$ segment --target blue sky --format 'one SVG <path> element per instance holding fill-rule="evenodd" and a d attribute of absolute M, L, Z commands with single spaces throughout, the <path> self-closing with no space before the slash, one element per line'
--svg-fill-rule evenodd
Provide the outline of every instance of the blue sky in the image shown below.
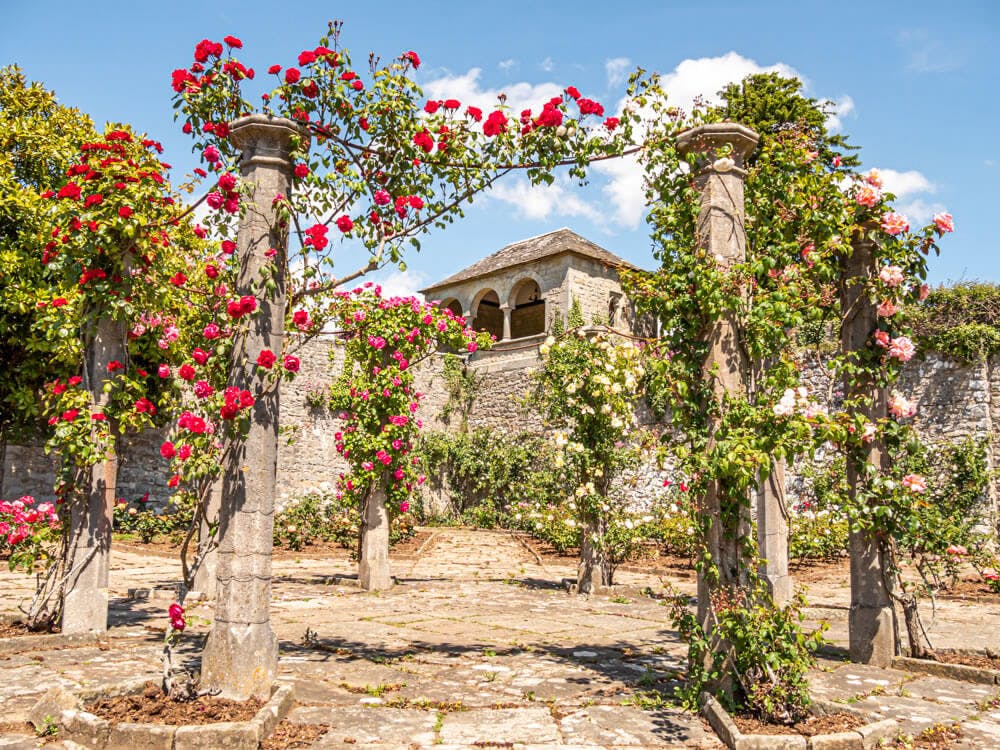
<path fill-rule="evenodd" d="M 764 68 L 793 71 L 805 80 L 809 95 L 836 103 L 841 129 L 860 147 L 865 165 L 886 170 L 887 186 L 899 195 L 898 205 L 917 223 L 944 208 L 954 213 L 957 232 L 944 240 L 941 257 L 931 261 L 932 282 L 980 279 L 1000 281 L 995 218 L 1000 200 L 1000 153 L 1000 101 L 995 92 L 1000 76 L 1000 1 L 958 0 L 951 2 L 766 2 L 594 2 L 590 0 L 484 3 L 385 0 L 345 5 L 305 0 L 283 3 L 243 2 L 99 3 L 5 0 L 0 35 L 0 63 L 18 63 L 29 77 L 55 90 L 64 103 L 79 107 L 99 121 L 126 121 L 164 142 L 167 160 L 184 172 L 194 165 L 189 142 L 171 116 L 170 70 L 189 64 L 196 41 L 232 34 L 244 40 L 243 60 L 261 71 L 273 62 L 290 63 L 301 49 L 313 47 L 332 15 L 346 21 L 342 41 L 360 61 L 370 49 L 387 59 L 413 48 L 423 60 L 418 79 L 428 92 L 469 100 L 496 89 L 542 102 L 551 88 L 574 85 L 612 110 L 622 93 L 621 73 L 639 66 L 667 75 L 668 88 L 681 105 L 698 91 L 711 96 L 725 82 Z M 424 238 L 422 252 L 407 257 L 408 272 L 390 275 L 394 289 L 414 288 L 440 279 L 510 242 L 566 225 L 643 268 L 654 265 L 636 194 L 636 172 L 623 166 L 597 174 L 587 190 L 560 183 L 548 191 L 532 191 L 514 178 L 469 209 L 467 220 Z"/>

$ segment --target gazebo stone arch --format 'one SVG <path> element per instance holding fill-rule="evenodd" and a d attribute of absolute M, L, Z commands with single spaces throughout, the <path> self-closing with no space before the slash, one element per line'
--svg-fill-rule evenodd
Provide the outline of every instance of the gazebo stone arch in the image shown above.
<path fill-rule="evenodd" d="M 507 298 L 505 314 L 505 330 L 509 332 L 509 338 L 517 339 L 544 333 L 546 326 L 546 301 L 540 281 L 532 274 L 528 274 L 518 279 L 512 286 Z"/>
<path fill-rule="evenodd" d="M 485 288 L 476 293 L 471 309 L 472 318 L 472 327 L 477 331 L 487 332 L 498 340 L 504 338 L 505 330 L 505 316 L 501 308 L 501 299 L 497 291 L 492 288 Z"/>

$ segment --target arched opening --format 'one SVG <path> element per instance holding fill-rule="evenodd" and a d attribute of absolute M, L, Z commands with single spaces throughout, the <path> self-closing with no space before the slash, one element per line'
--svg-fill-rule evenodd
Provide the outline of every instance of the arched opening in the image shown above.
<path fill-rule="evenodd" d="M 441 308 L 450 310 L 456 317 L 461 317 L 464 311 L 459 300 L 452 298 L 454 299 L 443 301 L 440 305 Z"/>
<path fill-rule="evenodd" d="M 476 331 L 487 332 L 498 340 L 503 339 L 503 313 L 500 308 L 499 295 L 492 289 L 479 294 L 479 301 L 474 310 L 474 318 L 472 326 Z"/>
<path fill-rule="evenodd" d="M 538 283 L 533 279 L 525 279 L 517 284 L 511 292 L 510 300 L 511 308 L 511 318 L 510 329 L 512 338 L 520 338 L 543 333 L 545 329 L 546 318 L 545 301 L 541 294 Z"/>

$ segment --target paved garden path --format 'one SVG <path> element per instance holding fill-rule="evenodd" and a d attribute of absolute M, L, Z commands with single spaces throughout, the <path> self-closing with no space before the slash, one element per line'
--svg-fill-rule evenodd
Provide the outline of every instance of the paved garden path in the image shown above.
<path fill-rule="evenodd" d="M 624 571 L 614 596 L 577 597 L 568 595 L 560 580 L 573 574 L 572 560 L 539 556 L 509 533 L 437 528 L 419 552 L 393 562 L 400 585 L 385 594 L 361 593 L 349 580 L 355 569 L 346 556 L 330 560 L 276 558 L 272 616 L 281 645 L 280 674 L 296 686 L 297 705 L 291 720 L 331 726 L 316 748 L 465 748 L 474 746 L 610 748 L 661 747 L 717 748 L 721 746 L 699 718 L 657 702 L 656 689 L 669 689 L 684 661 L 684 647 L 670 628 L 664 601 L 642 592 L 662 592 L 665 575 Z M 177 578 L 177 564 L 168 558 L 145 556 L 130 550 L 114 552 L 111 648 L 86 647 L 18 654 L 0 659 L 0 721 L 17 721 L 47 687 L 109 684 L 143 676 L 158 678 L 160 646 L 168 598 L 128 599 L 129 588 L 161 586 Z M 984 706 L 998 689 L 824 660 L 812 679 L 816 693 L 885 716 L 897 717 L 911 733 L 939 721 L 964 720 L 966 738 L 955 747 L 1000 748 L 1000 710 Z M 946 645 L 997 645 L 996 612 L 987 607 L 946 607 L 938 616 L 948 623 Z M 809 614 L 831 620 L 834 637 L 845 631 L 847 592 L 836 579 L 813 584 L 811 597 L 822 605 Z M 0 576 L 0 607 L 11 610 L 31 582 L 5 573 Z M 193 627 L 185 651 L 194 669 L 202 628 Z M 693 592 L 693 577 L 676 570 L 669 577 L 680 591 Z M 33 747 L 26 738 L 0 734 L 0 747 Z M 210 605 L 191 606 L 188 612 L 211 618 Z"/>

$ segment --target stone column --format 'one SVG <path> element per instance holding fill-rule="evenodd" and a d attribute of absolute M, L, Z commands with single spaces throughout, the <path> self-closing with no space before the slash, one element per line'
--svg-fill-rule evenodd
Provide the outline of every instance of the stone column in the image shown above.
<path fill-rule="evenodd" d="M 384 590 L 391 588 L 393 584 L 389 559 L 389 543 L 390 521 L 386 505 L 386 496 L 383 483 L 369 490 L 363 509 L 363 522 L 359 560 L 359 580 L 361 588 L 367 591 Z M 384 476 L 382 482 L 389 481 Z"/>
<path fill-rule="evenodd" d="M 511 317 L 512 309 L 509 304 L 504 304 L 500 306 L 500 310 L 503 316 L 503 327 L 502 340 L 509 340 L 511 337 Z"/>
<path fill-rule="evenodd" d="M 273 201 L 278 192 L 288 196 L 292 183 L 291 151 L 299 139 L 305 137 L 300 125 L 290 120 L 257 114 L 237 119 L 230 126 L 230 141 L 243 150 L 240 167 L 243 180 L 253 188 L 240 222 L 237 241 L 241 269 L 236 294 L 256 296 L 259 308 L 249 320 L 250 329 L 235 340 L 228 384 L 255 392 L 256 401 L 249 414 L 250 424 L 245 440 L 233 446 L 224 469 L 218 531 L 217 593 L 214 621 L 202 658 L 202 689 L 218 690 L 224 698 L 267 697 L 276 672 L 277 640 L 269 622 L 273 520 L 279 420 L 279 390 L 261 391 L 261 381 L 256 375 L 255 359 L 264 347 L 278 354 L 282 351 L 286 296 L 287 228 L 279 225 Z M 273 293 L 262 295 L 263 266 L 272 265 Z M 278 251 L 273 260 L 264 254 L 272 247 Z"/>
<path fill-rule="evenodd" d="M 756 145 L 759 136 L 750 129 L 735 123 L 706 124 L 678 135 L 676 147 L 682 155 L 696 154 L 698 158 L 693 173 L 695 184 L 701 195 L 701 206 L 698 221 L 698 247 L 723 270 L 746 260 L 745 210 L 744 199 L 745 161 Z M 705 511 L 712 520 L 706 539 L 708 551 L 718 569 L 719 580 L 710 580 L 701 573 L 698 580 L 698 619 L 706 632 L 710 632 L 710 594 L 715 589 L 731 590 L 746 583 L 746 573 L 740 541 L 749 534 L 750 521 L 748 512 L 742 512 L 723 527 L 722 506 L 731 504 L 746 505 L 745 498 L 728 498 L 718 482 L 710 481 L 706 491 Z M 744 390 L 749 365 L 738 342 L 737 322 L 732 315 L 717 321 L 707 335 L 709 350 L 703 368 L 704 378 L 711 383 L 717 398 Z"/>
<path fill-rule="evenodd" d="M 758 485 L 757 502 L 757 534 L 760 559 L 758 571 L 767 584 L 775 605 L 784 606 L 792 598 L 792 582 L 788 570 L 788 526 L 787 507 L 785 501 L 785 475 L 786 463 L 784 458 L 773 461 L 770 475 Z"/>
<path fill-rule="evenodd" d="M 63 598 L 62 631 L 66 633 L 103 632 L 107 630 L 108 608 L 109 564 L 114 505 L 116 501 L 118 465 L 117 440 L 113 439 L 108 454 L 91 468 L 87 495 L 74 501 L 70 513 L 70 540 L 67 555 L 67 578 Z M 102 316 L 98 321 L 86 355 L 88 381 L 94 412 L 103 412 L 110 395 L 103 388 L 115 378 L 108 371 L 108 364 L 114 360 L 124 363 L 126 359 L 126 329 L 123 323 Z M 112 435 L 117 435 L 116 425 L 111 425 Z"/>
<path fill-rule="evenodd" d="M 578 563 L 577 586 L 577 594 L 596 594 L 602 592 L 609 584 L 606 575 L 606 555 L 600 544 L 593 541 L 595 536 L 599 538 L 603 535 L 602 525 L 597 517 L 586 517 L 581 533 L 580 558 Z"/>
<path fill-rule="evenodd" d="M 877 538 L 868 531 L 852 529 L 849 536 L 851 603 L 849 614 L 849 652 L 851 661 L 883 667 L 890 666 L 896 647 L 896 626 L 893 606 L 884 577 L 885 565 Z M 842 259 L 841 303 L 842 307 L 842 351 L 849 356 L 870 346 L 877 323 L 876 306 L 865 289 L 866 281 L 876 274 L 873 251 L 876 244 L 866 236 L 871 227 L 866 227 L 863 232 L 852 237 L 850 255 Z M 870 381 L 853 383 L 848 375 L 844 384 L 845 400 L 872 422 L 888 418 L 887 390 Z M 887 458 L 883 441 L 873 440 L 867 447 L 861 461 L 873 465 L 877 471 L 885 470 Z M 847 474 L 852 503 L 864 481 L 859 472 L 863 467 L 848 459 Z"/>
<path fill-rule="evenodd" d="M 213 484 L 205 501 L 205 513 L 199 526 L 196 556 L 201 561 L 194 573 L 193 588 L 203 599 L 215 599 L 216 591 L 218 560 L 218 541 L 217 532 L 221 500 L 223 480 L 221 476 Z M 213 525 L 216 529 L 216 534 L 212 533 Z"/>

